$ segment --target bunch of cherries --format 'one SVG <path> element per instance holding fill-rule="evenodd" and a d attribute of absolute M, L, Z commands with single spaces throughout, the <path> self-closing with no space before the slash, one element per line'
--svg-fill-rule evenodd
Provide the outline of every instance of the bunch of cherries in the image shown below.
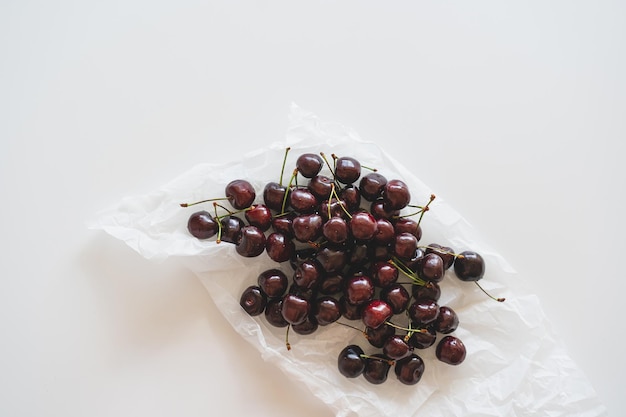
<path fill-rule="evenodd" d="M 356 329 L 377 352 L 368 354 L 357 344 L 347 345 L 338 355 L 338 371 L 349 379 L 362 376 L 372 384 L 384 383 L 392 366 L 399 381 L 408 385 L 417 384 L 424 372 L 424 362 L 416 352 L 436 344 L 436 358 L 453 366 L 462 363 L 467 355 L 462 341 L 452 334 L 459 326 L 459 318 L 451 307 L 437 304 L 441 294 L 439 283 L 451 267 L 459 280 L 476 282 L 484 276 L 485 263 L 480 254 L 469 250 L 457 254 L 449 247 L 437 244 L 421 245 L 421 221 L 435 197 L 431 195 L 423 206 L 412 205 L 410 189 L 401 179 L 389 179 L 351 157 L 332 155 L 332 163 L 324 153 L 305 153 L 299 156 L 288 184 L 282 184 L 289 147 L 284 156 L 279 182 L 266 183 L 262 195 L 263 203 L 257 203 L 257 192 L 248 180 L 236 179 L 225 186 L 225 196 L 182 205 L 187 207 L 202 203 L 213 202 L 213 214 L 205 210 L 196 211 L 188 219 L 187 230 L 198 239 L 216 238 L 217 242 L 227 242 L 236 245 L 236 252 L 245 257 L 255 257 L 264 253 L 280 265 L 259 274 L 256 284 L 248 286 L 241 294 L 240 305 L 251 316 L 263 315 L 271 326 L 286 328 L 286 345 L 289 350 L 289 329 L 301 335 L 311 334 L 321 327 L 336 323 Z M 227 200 L 232 209 L 220 204 L 219 200 Z M 360 320 L 362 328 L 353 324 Z M 498 301 L 505 300 L 488 295 Z"/>

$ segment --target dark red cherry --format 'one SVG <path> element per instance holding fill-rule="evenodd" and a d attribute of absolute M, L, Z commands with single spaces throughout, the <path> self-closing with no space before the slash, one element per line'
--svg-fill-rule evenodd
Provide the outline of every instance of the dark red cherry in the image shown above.
<path fill-rule="evenodd" d="M 330 178 L 326 176 L 322 175 L 317 175 L 310 179 L 308 184 L 308 188 L 315 197 L 320 201 L 326 200 L 330 198 L 334 181 Z"/>
<path fill-rule="evenodd" d="M 266 306 L 265 311 L 265 318 L 267 322 L 271 325 L 275 327 L 282 328 L 287 326 L 290 324 L 282 317 L 282 298 L 276 298 L 274 299 L 269 299 Z"/>
<path fill-rule="evenodd" d="M 360 207 L 361 201 L 361 194 L 358 188 L 352 185 L 347 185 L 340 190 L 338 194 L 341 200 L 344 201 L 347 206 L 347 210 L 351 212 L 356 211 Z"/>
<path fill-rule="evenodd" d="M 291 239 L 283 234 L 274 232 L 269 235 L 266 240 L 266 252 L 271 259 L 278 263 L 289 261 L 295 252 L 295 244 Z"/>
<path fill-rule="evenodd" d="M 456 337 L 449 335 L 441 339 L 436 348 L 436 357 L 443 362 L 452 365 L 457 365 L 463 362 L 466 356 L 466 348 L 462 341 Z"/>
<path fill-rule="evenodd" d="M 348 278 L 345 284 L 344 292 L 349 303 L 355 305 L 365 304 L 371 300 L 374 294 L 374 286 L 370 278 L 364 275 L 355 275 L 349 278 Z"/>
<path fill-rule="evenodd" d="M 324 245 L 318 249 L 315 258 L 325 272 L 330 273 L 334 273 L 343 270 L 347 263 L 348 255 L 345 249 L 341 247 L 336 247 L 329 245 Z"/>
<path fill-rule="evenodd" d="M 380 298 L 392 307 L 393 314 L 399 314 L 405 311 L 410 302 L 411 296 L 404 286 L 401 284 L 396 283 L 388 286 L 382 289 L 380 294 Z"/>
<path fill-rule="evenodd" d="M 309 314 L 310 308 L 310 304 L 308 300 L 299 295 L 288 293 L 282 298 L 281 312 L 284 319 L 291 324 L 299 324 L 305 321 L 305 320 Z"/>
<path fill-rule="evenodd" d="M 382 348 L 384 344 L 387 339 L 395 334 L 395 329 L 391 326 L 387 324 L 384 324 L 375 329 L 370 327 L 366 327 L 365 334 L 367 339 L 371 345 L 378 348 Z"/>
<path fill-rule="evenodd" d="M 315 211 L 319 203 L 318 199 L 315 196 L 308 188 L 303 187 L 299 187 L 292 190 L 289 195 L 289 201 L 291 206 L 296 212 L 301 213 L 311 213 Z"/>
<path fill-rule="evenodd" d="M 292 212 L 279 216 L 274 216 L 272 220 L 272 227 L 274 231 L 283 235 L 290 238 L 294 237 L 293 228 L 293 220 L 296 216 L 296 214 Z"/>
<path fill-rule="evenodd" d="M 221 241 L 232 243 L 236 244 L 239 240 L 241 235 L 241 231 L 245 225 L 244 221 L 238 217 L 233 215 L 227 215 L 229 216 L 222 217 L 220 221 L 221 225 Z"/>
<path fill-rule="evenodd" d="M 377 231 L 377 226 L 376 219 L 369 213 L 364 211 L 353 213 L 349 222 L 349 226 L 351 234 L 356 240 L 361 241 L 367 241 L 373 238 Z"/>
<path fill-rule="evenodd" d="M 357 320 L 361 319 L 361 315 L 362 305 L 354 305 L 348 302 L 347 296 L 342 295 L 339 300 L 342 310 L 342 316 L 349 320 Z"/>
<path fill-rule="evenodd" d="M 338 273 L 334 272 L 334 273 L 327 274 L 319 285 L 319 292 L 324 295 L 332 295 L 337 294 L 341 292 L 344 279 L 342 275 Z"/>
<path fill-rule="evenodd" d="M 303 214 L 294 218 L 292 224 L 295 239 L 301 242 L 313 242 L 322 236 L 323 228 L 323 220 L 321 216 L 317 214 Z"/>
<path fill-rule="evenodd" d="M 417 272 L 418 276 L 424 280 L 429 281 L 436 282 L 440 282 L 444 277 L 445 271 L 445 267 L 443 259 L 436 253 L 432 252 L 426 254 L 418 265 Z"/>
<path fill-rule="evenodd" d="M 242 228 L 239 239 L 236 243 L 236 252 L 245 257 L 254 257 L 258 256 L 265 251 L 266 241 L 266 237 L 258 227 L 249 225 Z"/>
<path fill-rule="evenodd" d="M 365 367 L 363 373 L 364 378 L 369 382 L 376 385 L 382 384 L 387 380 L 389 371 L 393 362 L 389 357 L 379 353 L 380 354 L 374 354 L 366 358 L 365 359 Z"/>
<path fill-rule="evenodd" d="M 410 355 L 397 361 L 394 368 L 394 371 L 399 381 L 404 384 L 409 385 L 414 385 L 418 383 L 423 375 L 425 368 L 423 360 L 417 354 L 410 354 Z"/>
<path fill-rule="evenodd" d="M 420 331 L 413 332 L 408 341 L 408 344 L 412 347 L 418 349 L 425 349 L 431 346 L 436 342 L 437 334 L 432 324 L 428 326 L 421 328 Z"/>
<path fill-rule="evenodd" d="M 436 331 L 443 334 L 447 334 L 451 333 L 456 330 L 459 324 L 459 320 L 458 316 L 455 311 L 451 308 L 447 306 L 440 306 L 438 318 L 434 322 L 434 327 Z"/>
<path fill-rule="evenodd" d="M 415 236 L 418 241 L 422 238 L 422 231 L 421 227 L 418 222 L 410 218 L 406 217 L 400 217 L 394 221 L 394 227 L 396 234 L 405 233 L 409 233 Z"/>
<path fill-rule="evenodd" d="M 404 339 L 404 337 L 398 335 L 394 335 L 386 340 L 382 348 L 385 355 L 393 359 L 400 359 L 410 354 L 412 349 L 411 348 Z"/>
<path fill-rule="evenodd" d="M 337 180 L 342 183 L 347 184 L 351 184 L 358 180 L 361 174 L 361 166 L 359 162 L 355 159 L 351 157 L 338 157 L 335 162 L 335 175 Z"/>
<path fill-rule="evenodd" d="M 299 173 L 306 178 L 311 178 L 318 174 L 321 170 L 323 163 L 321 156 L 311 153 L 306 153 L 299 156 L 296 161 L 296 167 Z"/>
<path fill-rule="evenodd" d="M 307 260 L 300 263 L 297 267 L 294 272 L 293 279 L 295 284 L 301 288 L 310 289 L 316 288 L 318 283 L 323 279 L 323 271 L 317 261 L 311 260 Z"/>
<path fill-rule="evenodd" d="M 336 244 L 340 244 L 346 242 L 349 236 L 349 232 L 348 223 L 341 217 L 332 217 L 325 222 L 323 226 L 323 234 L 326 239 L 330 242 Z"/>
<path fill-rule="evenodd" d="M 289 280 L 283 271 L 274 268 L 262 272 L 258 277 L 257 280 L 258 285 L 267 296 L 271 298 L 280 297 L 285 293 L 289 285 Z"/>
<path fill-rule="evenodd" d="M 268 230 L 272 223 L 272 214 L 270 210 L 266 205 L 262 204 L 255 204 L 245 211 L 245 217 L 249 224 L 257 227 L 264 232 Z"/>
<path fill-rule="evenodd" d="M 411 320 L 421 326 L 426 325 L 434 321 L 437 317 L 439 313 L 439 305 L 433 300 L 425 298 L 416 299 L 409 307 L 408 312 Z"/>
<path fill-rule="evenodd" d="M 441 295 L 441 289 L 439 285 L 435 282 L 429 282 L 425 285 L 418 285 L 414 284 L 411 288 L 412 290 L 412 294 L 415 299 L 424 298 L 430 299 L 438 301 Z"/>
<path fill-rule="evenodd" d="M 481 255 L 472 251 L 464 251 L 457 256 L 454 262 L 454 272 L 459 279 L 463 281 L 478 281 L 484 276 L 485 268 L 485 262 Z"/>
<path fill-rule="evenodd" d="M 264 204 L 269 208 L 278 212 L 282 211 L 284 204 L 285 210 L 289 205 L 289 200 L 288 196 L 285 200 L 285 194 L 288 193 L 288 189 L 286 187 L 275 182 L 268 182 L 265 186 L 263 192 L 263 196 Z"/>
<path fill-rule="evenodd" d="M 344 376 L 350 378 L 355 378 L 362 374 L 365 368 L 365 361 L 363 357 L 364 353 L 360 347 L 356 345 L 349 345 L 340 352 L 338 356 L 338 371 Z"/>
<path fill-rule="evenodd" d="M 417 238 L 413 235 L 407 232 L 403 232 L 395 236 L 393 247 L 393 251 L 396 256 L 401 259 L 410 259 L 415 256 L 417 248 L 418 242 Z"/>
<path fill-rule="evenodd" d="M 359 189 L 361 193 L 362 197 L 368 201 L 372 201 L 376 200 L 381 197 L 383 189 L 387 182 L 387 179 L 382 175 L 376 172 L 372 172 L 365 175 L 361 178 L 359 185 Z"/>
<path fill-rule="evenodd" d="M 202 210 L 194 213 L 189 217 L 187 225 L 188 230 L 190 234 L 199 239 L 207 239 L 217 234 L 218 228 L 218 224 L 214 218 L 206 211 Z"/>
<path fill-rule="evenodd" d="M 392 179 L 385 184 L 382 195 L 386 211 L 396 210 L 400 210 L 407 206 L 411 199 L 409 188 L 402 180 L 396 179 Z"/>
<path fill-rule="evenodd" d="M 336 321 L 341 317 L 342 313 L 340 304 L 338 300 L 333 297 L 329 296 L 323 296 L 316 299 L 314 303 L 313 308 L 314 316 L 318 323 L 323 326 L 330 324 Z"/>
<path fill-rule="evenodd" d="M 381 245 L 385 245 L 389 244 L 393 242 L 395 237 L 395 231 L 394 227 L 390 221 L 384 218 L 380 218 L 376 220 L 377 226 L 377 231 L 374 236 L 374 240 L 377 244 Z"/>
<path fill-rule="evenodd" d="M 302 323 L 291 325 L 291 329 L 295 332 L 301 335 L 308 335 L 314 333 L 319 327 L 318 323 L 315 318 L 311 316 L 307 316 L 307 317 Z"/>
<path fill-rule="evenodd" d="M 255 316 L 261 314 L 264 310 L 266 306 L 267 301 L 267 297 L 262 291 L 260 287 L 256 286 L 250 286 L 244 290 L 240 298 L 240 306 L 251 316 Z"/>
<path fill-rule="evenodd" d="M 374 299 L 364 306 L 361 313 L 362 315 L 362 320 L 364 325 L 375 329 L 386 323 L 387 320 L 392 317 L 393 313 L 392 307 L 384 301 L 379 299 Z"/>
<path fill-rule="evenodd" d="M 454 250 L 452 248 L 434 243 L 430 243 L 426 248 L 426 253 L 436 253 L 441 257 L 444 262 L 444 269 L 449 269 L 453 265 L 455 258 Z"/>
<path fill-rule="evenodd" d="M 383 200 L 379 199 L 372 202 L 369 209 L 370 213 L 377 219 L 381 219 L 382 218 L 390 220 L 399 215 L 401 210 L 386 210 Z"/>
<path fill-rule="evenodd" d="M 241 210 L 250 207 L 256 198 L 256 193 L 254 187 L 246 180 L 239 179 L 230 182 L 225 188 L 225 195 L 234 209 Z"/>
<path fill-rule="evenodd" d="M 382 288 L 388 287 L 397 281 L 399 274 L 397 267 L 390 263 L 386 261 L 375 261 L 370 268 L 372 281 L 375 286 Z"/>

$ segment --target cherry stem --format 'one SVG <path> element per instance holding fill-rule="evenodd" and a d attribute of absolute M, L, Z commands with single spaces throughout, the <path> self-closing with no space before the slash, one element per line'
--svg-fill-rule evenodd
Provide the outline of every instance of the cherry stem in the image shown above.
<path fill-rule="evenodd" d="M 292 350 L 291 349 L 291 345 L 288 340 L 289 335 L 289 331 L 291 327 L 291 325 L 290 325 L 288 326 L 287 326 L 285 338 L 285 344 L 288 351 Z"/>
<path fill-rule="evenodd" d="M 390 261 L 391 264 L 395 266 L 404 274 L 412 280 L 414 284 L 422 286 L 426 286 L 428 284 L 427 281 L 422 280 L 419 276 L 408 267 L 401 262 L 397 257 L 393 257 Z"/>
<path fill-rule="evenodd" d="M 428 331 L 427 329 L 415 329 L 410 327 L 408 328 L 397 325 L 389 321 L 385 321 L 385 324 L 397 329 L 402 330 L 409 332 L 415 333 L 416 332 L 424 333 Z"/>
<path fill-rule="evenodd" d="M 285 193 L 283 197 L 283 200 L 281 208 L 281 214 L 285 213 L 285 209 L 288 195 L 294 180 L 297 177 L 298 171 L 297 167 L 293 172 L 288 185 L 286 188 Z"/>
<path fill-rule="evenodd" d="M 369 359 L 378 360 L 384 362 L 386 362 L 388 365 L 393 366 L 395 365 L 395 361 L 392 359 L 388 359 L 371 355 L 364 354 L 360 354 L 359 356 L 364 359 Z"/>
<path fill-rule="evenodd" d="M 287 158 L 287 156 L 291 148 L 289 147 L 287 147 L 284 154 L 284 158 L 283 159 L 281 172 L 279 182 L 279 184 L 282 188 L 283 176 Z"/>
<path fill-rule="evenodd" d="M 474 282 L 478 287 L 484 293 L 489 297 L 494 300 L 498 302 L 504 302 L 505 300 L 505 298 L 499 297 L 501 298 L 497 298 L 492 295 L 485 290 L 477 281 L 474 281 Z"/>
<path fill-rule="evenodd" d="M 215 201 L 224 200 L 228 200 L 228 198 L 226 197 L 219 197 L 221 198 L 216 198 L 203 200 L 191 203 L 180 203 L 180 206 L 183 207 L 188 207 L 203 203 Z"/>
<path fill-rule="evenodd" d="M 321 157 L 322 157 L 332 174 L 334 181 L 338 181 L 336 179 L 336 176 L 334 170 L 331 166 L 324 152 L 320 152 Z M 333 156 L 334 158 L 334 153 Z"/>
<path fill-rule="evenodd" d="M 349 324 L 344 323 L 339 321 L 336 321 L 335 323 L 352 329 L 358 331 L 364 335 L 367 339 L 367 335 L 366 331 L 360 329 L 356 327 Z"/>
<path fill-rule="evenodd" d="M 222 228 L 222 224 L 219 217 L 217 212 L 217 208 L 218 204 L 214 202 L 213 207 L 214 205 L 214 209 L 215 217 L 217 220 L 218 227 L 218 231 L 216 239 L 216 244 L 222 243 L 221 242 Z"/>
<path fill-rule="evenodd" d="M 361 165 L 362 168 L 369 170 L 373 172 L 377 172 L 377 169 L 376 168 L 368 167 L 370 166 Z"/>
<path fill-rule="evenodd" d="M 418 228 L 420 224 L 425 212 L 429 210 L 429 206 L 435 198 L 436 198 L 434 194 L 431 194 L 430 197 L 429 201 L 427 203 L 422 209 L 420 216 L 417 222 L 417 226 Z"/>
<path fill-rule="evenodd" d="M 330 206 L 332 201 L 333 196 L 335 197 L 338 203 L 346 215 L 351 219 L 352 217 L 351 213 L 347 210 L 345 206 L 343 201 L 340 198 L 337 193 L 335 183 L 332 183 L 331 186 L 331 194 L 330 194 L 328 206 L 329 206 L 329 219 L 331 216 Z"/>

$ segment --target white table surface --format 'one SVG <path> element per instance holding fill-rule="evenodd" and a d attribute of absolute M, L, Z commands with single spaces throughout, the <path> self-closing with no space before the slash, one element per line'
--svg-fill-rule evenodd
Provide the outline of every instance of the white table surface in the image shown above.
<path fill-rule="evenodd" d="M 84 225 L 95 212 L 127 196 L 150 192 L 194 165 L 205 161 L 230 160 L 284 136 L 291 101 L 325 119 L 351 126 L 365 139 L 378 142 L 467 218 L 514 267 L 539 297 L 552 325 L 613 416 L 625 413 L 621 382 L 625 369 L 623 312 L 625 236 L 624 169 L 626 94 L 626 6 L 612 1 L 497 2 L 493 1 L 407 2 L 179 1 L 50 2 L 25 0 L 0 3 L 0 227 L 4 251 L 0 268 L 3 285 L 0 294 L 0 416 L 332 416 L 332 411 L 270 366 L 225 323 L 208 293 L 193 274 L 172 263 L 157 264 L 144 259 L 118 240 Z"/>

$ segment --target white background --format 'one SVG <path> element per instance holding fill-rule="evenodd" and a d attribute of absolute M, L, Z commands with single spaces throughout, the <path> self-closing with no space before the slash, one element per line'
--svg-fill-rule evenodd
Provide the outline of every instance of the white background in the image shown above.
<path fill-rule="evenodd" d="M 145 260 L 117 240 L 85 226 L 94 213 L 126 196 L 150 192 L 199 162 L 236 160 L 241 153 L 284 137 L 291 101 L 325 119 L 353 127 L 364 139 L 377 142 L 464 215 L 511 264 L 540 298 L 551 324 L 612 414 L 623 415 L 624 332 L 625 174 L 623 163 L 626 134 L 626 7 L 620 1 L 439 1 L 258 1 L 5 1 L 0 6 L 0 229 L 4 255 L 0 264 L 0 416 L 332 416 L 329 409 L 266 363 L 225 322 L 197 278 L 172 262 L 160 264 Z"/>

